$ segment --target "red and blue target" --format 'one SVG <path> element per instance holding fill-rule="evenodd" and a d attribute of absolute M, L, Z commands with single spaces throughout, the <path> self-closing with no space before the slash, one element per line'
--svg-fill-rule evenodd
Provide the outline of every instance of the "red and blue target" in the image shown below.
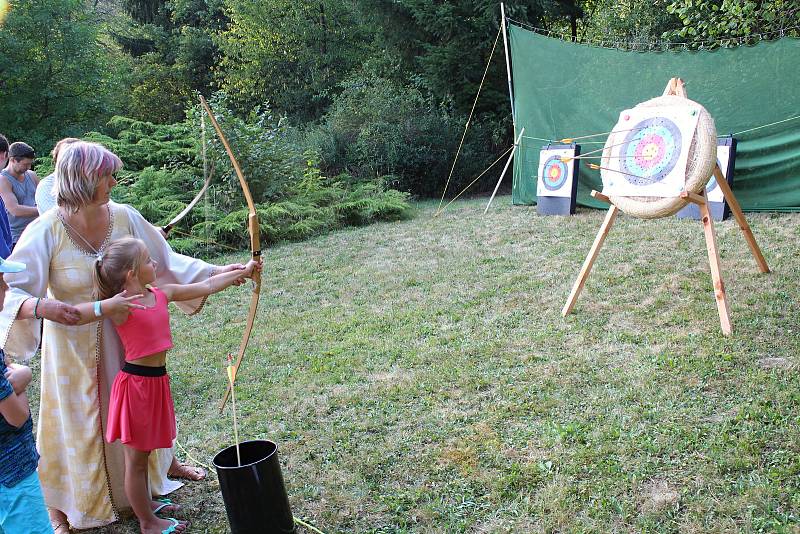
<path fill-rule="evenodd" d="M 624 177 L 631 183 L 638 186 L 647 186 L 661 181 L 670 173 L 679 160 L 682 140 L 680 131 L 676 124 L 667 118 L 657 117 L 640 121 L 626 136 L 620 148 L 621 163 L 620 167 Z"/>
<path fill-rule="evenodd" d="M 553 191 L 561 189 L 566 182 L 569 176 L 569 169 L 566 162 L 562 161 L 560 156 L 552 156 L 544 162 L 542 173 L 542 181 L 546 189 Z"/>

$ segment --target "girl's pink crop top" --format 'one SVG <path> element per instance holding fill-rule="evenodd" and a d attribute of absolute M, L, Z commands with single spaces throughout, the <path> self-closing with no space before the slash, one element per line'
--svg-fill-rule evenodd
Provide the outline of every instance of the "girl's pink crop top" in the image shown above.
<path fill-rule="evenodd" d="M 151 287 L 150 291 L 154 294 L 156 303 L 152 307 L 145 309 L 132 309 L 127 321 L 120 325 L 115 325 L 116 330 L 120 337 L 125 350 L 125 361 L 131 361 L 164 351 L 173 347 L 166 296 L 157 287 Z"/>

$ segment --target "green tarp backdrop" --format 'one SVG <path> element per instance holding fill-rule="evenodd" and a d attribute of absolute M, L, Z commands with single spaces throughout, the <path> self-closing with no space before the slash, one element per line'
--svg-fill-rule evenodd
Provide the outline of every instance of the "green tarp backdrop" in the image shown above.
<path fill-rule="evenodd" d="M 514 161 L 513 204 L 535 204 L 540 147 L 549 143 L 536 138 L 553 140 L 610 131 L 617 121 L 620 111 L 661 94 L 670 78 L 679 77 L 685 81 L 688 97 L 705 106 L 715 121 L 719 137 L 800 115 L 800 40 L 789 38 L 761 42 L 757 45 L 707 51 L 687 51 L 637 52 L 583 45 L 544 36 L 511 23 L 509 29 L 516 130 L 515 137 L 524 126 L 525 132 Z M 800 119 L 739 135 L 733 188 L 742 207 L 747 210 L 800 211 Z M 589 196 L 590 189 L 602 189 L 600 174 L 581 163 L 579 176 L 578 203 L 586 206 L 605 207 Z M 585 140 L 600 144 L 582 143 L 582 153 L 604 146 L 605 136 Z"/>

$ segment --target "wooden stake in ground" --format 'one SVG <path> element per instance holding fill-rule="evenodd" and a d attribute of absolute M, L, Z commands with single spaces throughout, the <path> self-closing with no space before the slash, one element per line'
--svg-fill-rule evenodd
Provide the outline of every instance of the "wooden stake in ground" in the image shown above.
<path fill-rule="evenodd" d="M 680 196 L 698 205 L 704 230 L 715 298 L 723 334 L 729 336 L 732 332 L 732 324 L 730 318 L 730 309 L 721 272 L 721 264 L 714 227 L 713 218 L 708 207 L 706 190 L 700 195 L 684 191 Z"/>

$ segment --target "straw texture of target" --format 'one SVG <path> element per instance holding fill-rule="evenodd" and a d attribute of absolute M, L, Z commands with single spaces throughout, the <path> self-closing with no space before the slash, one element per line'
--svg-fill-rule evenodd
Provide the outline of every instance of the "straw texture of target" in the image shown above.
<path fill-rule="evenodd" d="M 10 6 L 8 0 L 0 0 L 0 27 L 4 22 L 10 9 Z"/>
<path fill-rule="evenodd" d="M 574 158 L 580 154 L 580 146 L 573 144 L 545 145 L 540 152 L 540 160 L 537 179 L 537 212 L 542 215 L 569 215 L 575 212 L 577 185 L 575 174 L 577 162 Z"/>
<path fill-rule="evenodd" d="M 730 136 L 718 138 L 716 162 L 729 185 L 733 187 L 737 140 Z M 730 209 L 724 198 L 723 192 L 717 183 L 716 178 L 712 175 L 706 186 L 707 197 L 711 214 L 714 220 L 719 221 L 727 219 L 730 215 Z M 689 204 L 677 213 L 676 217 L 700 220 L 700 209 L 693 204 Z"/>

